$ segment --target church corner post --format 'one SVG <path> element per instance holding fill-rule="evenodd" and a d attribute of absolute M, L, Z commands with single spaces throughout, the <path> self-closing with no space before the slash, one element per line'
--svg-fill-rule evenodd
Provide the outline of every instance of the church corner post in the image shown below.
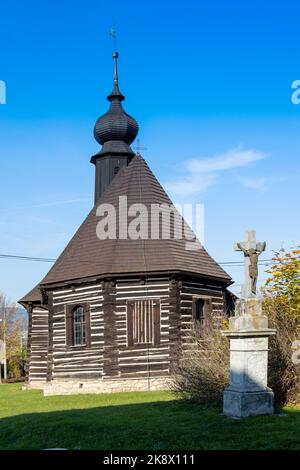
<path fill-rule="evenodd" d="M 257 297 L 258 257 L 266 248 L 266 242 L 256 242 L 256 232 L 252 230 L 245 233 L 245 241 L 239 242 L 234 245 L 235 250 L 243 252 L 244 256 L 245 278 L 241 298 L 237 301 L 235 309 L 235 316 L 229 319 L 229 330 L 222 331 L 223 335 L 229 338 L 230 342 L 230 383 L 223 395 L 223 413 L 227 416 L 234 418 L 240 418 L 259 415 L 270 415 L 274 413 L 274 395 L 272 391 L 267 385 L 268 355 L 268 339 L 270 335 L 274 335 L 277 331 L 268 327 L 268 318 L 262 314 L 262 307 L 261 300 Z"/>

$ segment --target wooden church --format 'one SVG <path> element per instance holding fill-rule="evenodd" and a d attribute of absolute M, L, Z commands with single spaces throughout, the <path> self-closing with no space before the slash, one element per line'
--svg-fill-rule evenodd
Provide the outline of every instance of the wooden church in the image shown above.
<path fill-rule="evenodd" d="M 220 317 L 227 313 L 228 305 L 228 287 L 231 283 L 231 278 L 210 256 L 200 244 L 197 249 L 187 250 L 184 238 L 164 237 L 161 229 L 156 237 L 124 237 L 124 227 L 118 226 L 116 236 L 100 239 L 97 233 L 97 226 L 100 220 L 98 208 L 112 206 L 123 215 L 124 208 L 120 207 L 120 199 L 126 197 L 127 207 L 140 203 L 150 211 L 153 205 L 173 205 L 168 196 L 140 154 L 135 154 L 130 146 L 138 134 L 138 122 L 124 111 L 122 104 L 124 97 L 119 89 L 117 66 L 118 53 L 114 51 L 114 87 L 108 98 L 110 103 L 109 110 L 97 120 L 94 130 L 95 139 L 102 145 L 101 150 L 90 160 L 95 166 L 95 205 L 58 259 L 40 284 L 21 299 L 20 303 L 27 309 L 29 317 L 27 387 L 44 388 L 44 394 L 93 393 L 140 390 L 152 390 L 165 388 L 178 358 L 178 352 L 189 348 L 192 330 L 196 324 L 204 327 L 206 318 L 212 315 Z"/>

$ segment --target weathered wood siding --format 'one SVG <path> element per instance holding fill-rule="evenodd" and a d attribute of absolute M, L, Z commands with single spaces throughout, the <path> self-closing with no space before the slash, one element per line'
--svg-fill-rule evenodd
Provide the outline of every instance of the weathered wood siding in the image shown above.
<path fill-rule="evenodd" d="M 169 279 L 150 280 L 142 284 L 139 279 L 114 282 L 109 281 L 84 287 L 78 287 L 71 289 L 57 289 L 48 297 L 51 299 L 50 332 L 48 363 L 48 380 L 60 378 L 85 378 L 90 379 L 101 378 L 106 379 L 122 377 L 155 377 L 168 374 L 170 369 L 170 349 L 169 345 L 170 325 L 170 283 Z M 127 338 L 127 301 L 140 298 L 152 298 L 159 299 L 161 309 L 160 328 L 160 342 L 159 346 L 139 347 L 128 347 Z M 66 340 L 66 304 L 90 303 L 91 343 L 90 348 L 82 347 L 68 347 Z"/>
<path fill-rule="evenodd" d="M 29 323 L 28 346 L 29 364 L 27 374 L 27 381 L 31 382 L 35 381 L 42 382 L 47 380 L 47 368 L 48 346 L 48 310 L 41 307 L 33 307 L 29 314 Z"/>
<path fill-rule="evenodd" d="M 36 366 L 31 360 L 30 367 L 39 366 L 38 373 L 49 379 L 106 379 L 150 378 L 167 376 L 175 365 L 182 345 L 183 349 L 189 349 L 192 340 L 191 333 L 193 326 L 192 305 L 194 296 L 206 296 L 211 299 L 212 313 L 215 317 L 223 317 L 225 309 L 225 300 L 224 289 L 220 286 L 194 280 L 184 280 L 170 279 L 166 277 L 158 278 L 153 277 L 146 280 L 136 279 L 120 279 L 116 281 L 109 280 L 79 287 L 67 288 L 58 288 L 49 294 L 49 346 L 47 355 L 47 336 L 42 336 L 44 349 L 35 356 Z M 127 309 L 128 301 L 147 298 L 158 299 L 160 306 L 160 340 L 158 345 L 128 345 L 127 326 Z M 66 315 L 67 305 L 75 305 L 82 303 L 90 305 L 90 347 L 82 346 L 68 346 L 66 339 Z M 48 357 L 48 372 L 45 366 Z"/>
<path fill-rule="evenodd" d="M 206 296 L 211 299 L 212 307 L 212 315 L 216 318 L 223 318 L 226 310 L 224 289 L 219 285 L 204 283 L 195 280 L 193 281 L 182 281 L 180 291 L 180 300 L 181 322 L 181 340 L 183 349 L 188 348 L 193 341 L 191 334 L 193 329 L 194 321 L 192 314 L 192 310 L 193 298 L 196 296 Z"/>
<path fill-rule="evenodd" d="M 132 281 L 118 281 L 116 285 L 116 306 L 115 310 L 116 338 L 116 344 L 118 351 L 118 355 L 119 377 L 127 378 L 140 377 L 155 377 L 168 375 L 170 367 L 170 282 L 166 277 L 161 279 L 153 280 L 149 279 L 142 284 L 139 279 Z M 127 301 L 140 298 L 152 298 L 159 299 L 161 308 L 160 331 L 160 344 L 157 346 L 141 347 L 133 346 L 129 347 L 127 341 Z"/>
<path fill-rule="evenodd" d="M 48 380 L 60 378 L 94 378 L 101 377 L 103 373 L 103 356 L 104 334 L 103 309 L 103 292 L 102 283 L 73 288 L 54 290 L 49 298 L 51 302 L 49 354 L 48 369 Z M 66 340 L 66 306 L 70 304 L 79 304 L 81 303 L 89 303 L 90 307 L 90 327 L 91 339 L 89 348 L 78 346 L 68 347 Z"/>

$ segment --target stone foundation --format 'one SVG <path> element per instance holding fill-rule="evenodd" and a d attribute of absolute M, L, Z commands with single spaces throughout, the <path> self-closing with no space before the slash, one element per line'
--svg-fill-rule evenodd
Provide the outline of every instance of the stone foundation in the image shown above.
<path fill-rule="evenodd" d="M 81 379 L 73 380 L 56 380 L 43 384 L 44 396 L 57 395 L 84 394 L 97 394 L 123 392 L 146 391 L 167 390 L 169 378 L 167 377 L 158 378 L 117 379 L 79 380 Z"/>
<path fill-rule="evenodd" d="M 30 381 L 29 383 L 25 383 L 22 387 L 22 390 L 38 389 L 42 389 L 43 390 L 46 383 L 45 381 Z"/>

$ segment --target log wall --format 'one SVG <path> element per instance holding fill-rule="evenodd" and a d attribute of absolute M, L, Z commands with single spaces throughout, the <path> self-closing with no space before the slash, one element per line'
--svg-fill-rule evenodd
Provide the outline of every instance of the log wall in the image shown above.
<path fill-rule="evenodd" d="M 180 346 L 187 351 L 191 346 L 191 333 L 194 321 L 192 313 L 193 297 L 201 295 L 211 299 L 212 313 L 215 317 L 223 317 L 225 309 L 225 295 L 222 286 L 197 280 L 183 280 L 153 277 L 146 280 L 136 279 L 120 279 L 116 281 L 96 282 L 86 285 L 65 288 L 61 287 L 49 292 L 49 316 L 47 310 L 35 307 L 31 314 L 29 382 L 36 380 L 44 381 L 71 380 L 125 380 L 141 378 L 149 380 L 167 377 L 176 363 Z M 144 298 L 158 299 L 160 304 L 160 341 L 158 345 L 128 345 L 127 336 L 127 301 Z M 75 305 L 81 303 L 90 304 L 90 347 L 80 346 L 68 346 L 66 339 L 66 315 L 67 305 Z"/>
<path fill-rule="evenodd" d="M 193 327 L 194 321 L 192 313 L 193 296 L 203 296 L 211 299 L 212 309 L 211 314 L 216 318 L 223 318 L 226 310 L 225 293 L 221 285 L 211 284 L 198 281 L 188 281 L 186 280 L 182 282 L 180 290 L 180 300 L 181 322 L 181 338 L 183 350 L 189 348 L 193 340 L 191 334 Z"/>
<path fill-rule="evenodd" d="M 116 289 L 116 304 L 115 308 L 116 328 L 116 342 L 118 350 L 118 360 L 119 376 L 123 378 L 146 377 L 150 378 L 169 375 L 170 366 L 170 341 L 169 337 L 170 331 L 170 283 L 168 279 L 163 278 L 159 280 L 147 280 L 143 285 L 139 279 L 132 281 L 121 280 L 117 282 Z M 139 298 L 148 298 L 159 299 L 161 311 L 160 322 L 160 343 L 158 346 L 140 347 L 133 346 L 128 348 L 127 339 L 127 301 Z"/>
<path fill-rule="evenodd" d="M 47 378 L 48 343 L 48 310 L 44 308 L 35 306 L 29 310 L 29 323 L 28 346 L 28 352 L 29 362 L 26 380 L 28 382 L 45 382 Z"/>
<path fill-rule="evenodd" d="M 103 357 L 104 335 L 103 306 L 103 287 L 101 283 L 86 286 L 73 288 L 54 290 L 49 298 L 51 301 L 50 335 L 49 348 L 48 375 L 48 380 L 62 378 L 100 378 L 103 374 Z M 66 339 L 66 306 L 70 304 L 79 304 L 81 303 L 89 303 L 90 307 L 90 331 L 91 339 L 89 348 L 78 346 L 68 347 Z"/>

